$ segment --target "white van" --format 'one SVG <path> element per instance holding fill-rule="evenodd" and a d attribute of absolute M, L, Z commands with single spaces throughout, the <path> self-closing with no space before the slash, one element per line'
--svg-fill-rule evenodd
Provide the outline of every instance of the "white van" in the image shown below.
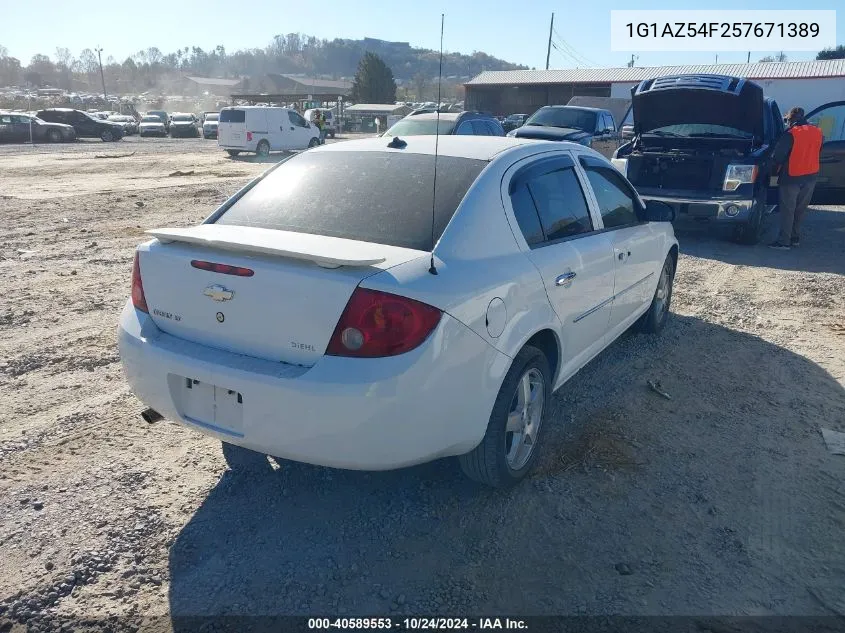
<path fill-rule="evenodd" d="M 236 106 L 221 109 L 218 121 L 218 145 L 233 156 L 245 151 L 265 155 L 272 151 L 299 150 L 320 145 L 320 136 L 319 129 L 305 120 L 302 116 L 292 109 L 278 107 L 256 106 Z"/>

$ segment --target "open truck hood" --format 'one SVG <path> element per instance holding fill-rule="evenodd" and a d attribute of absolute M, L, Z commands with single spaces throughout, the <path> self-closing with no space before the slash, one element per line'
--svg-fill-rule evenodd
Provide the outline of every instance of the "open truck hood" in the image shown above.
<path fill-rule="evenodd" d="M 697 74 L 668 76 L 644 81 L 632 89 L 632 99 L 634 130 L 637 135 L 665 126 L 681 124 L 700 123 L 727 126 L 753 134 L 755 138 L 762 139 L 764 132 L 764 97 L 762 87 L 750 81 L 730 76 Z"/>

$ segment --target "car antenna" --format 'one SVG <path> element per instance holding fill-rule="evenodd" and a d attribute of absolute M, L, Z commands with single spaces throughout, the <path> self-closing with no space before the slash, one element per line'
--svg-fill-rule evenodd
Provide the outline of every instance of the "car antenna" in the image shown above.
<path fill-rule="evenodd" d="M 445 14 L 441 14 L 441 31 L 438 81 L 438 100 L 436 110 L 436 124 L 434 165 L 433 180 L 432 212 L 431 233 L 431 237 L 432 241 L 429 273 L 433 275 L 438 275 L 434 260 L 435 232 L 436 186 L 437 170 L 437 163 L 439 144 L 439 121 L 441 94 L 442 74 L 443 46 L 443 38 Z"/>

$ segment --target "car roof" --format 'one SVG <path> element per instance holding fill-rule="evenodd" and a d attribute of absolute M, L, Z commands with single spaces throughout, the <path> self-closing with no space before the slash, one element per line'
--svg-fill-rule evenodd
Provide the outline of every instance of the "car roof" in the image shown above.
<path fill-rule="evenodd" d="M 438 117 L 438 113 L 434 112 L 426 112 L 410 116 L 414 120 L 436 120 Z M 464 113 L 439 113 L 439 119 L 447 121 L 453 121 L 457 120 L 459 116 Z"/>
<path fill-rule="evenodd" d="M 551 105 L 547 106 L 543 106 L 544 108 L 561 109 L 579 110 L 583 111 L 596 112 L 607 112 L 608 110 L 601 108 L 582 106 L 556 105 Z"/>
<path fill-rule="evenodd" d="M 435 155 L 435 146 L 439 156 L 444 156 L 489 161 L 504 152 L 523 149 L 525 155 L 552 150 L 578 149 L 590 151 L 582 145 L 570 142 L 554 141 L 542 141 L 509 137 L 461 135 L 440 135 L 438 139 L 435 135 L 402 136 L 407 145 L 401 149 L 388 148 L 392 140 L 389 136 L 347 141 L 313 148 L 308 152 L 377 151 Z"/>

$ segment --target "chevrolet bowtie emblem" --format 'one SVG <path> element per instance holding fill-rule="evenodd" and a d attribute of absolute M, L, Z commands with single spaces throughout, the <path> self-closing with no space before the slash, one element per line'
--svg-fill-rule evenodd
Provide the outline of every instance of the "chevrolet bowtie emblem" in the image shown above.
<path fill-rule="evenodd" d="M 234 291 L 229 290 L 224 286 L 217 284 L 208 286 L 204 289 L 203 294 L 208 297 L 217 302 L 224 302 L 232 299 L 234 295 Z"/>

